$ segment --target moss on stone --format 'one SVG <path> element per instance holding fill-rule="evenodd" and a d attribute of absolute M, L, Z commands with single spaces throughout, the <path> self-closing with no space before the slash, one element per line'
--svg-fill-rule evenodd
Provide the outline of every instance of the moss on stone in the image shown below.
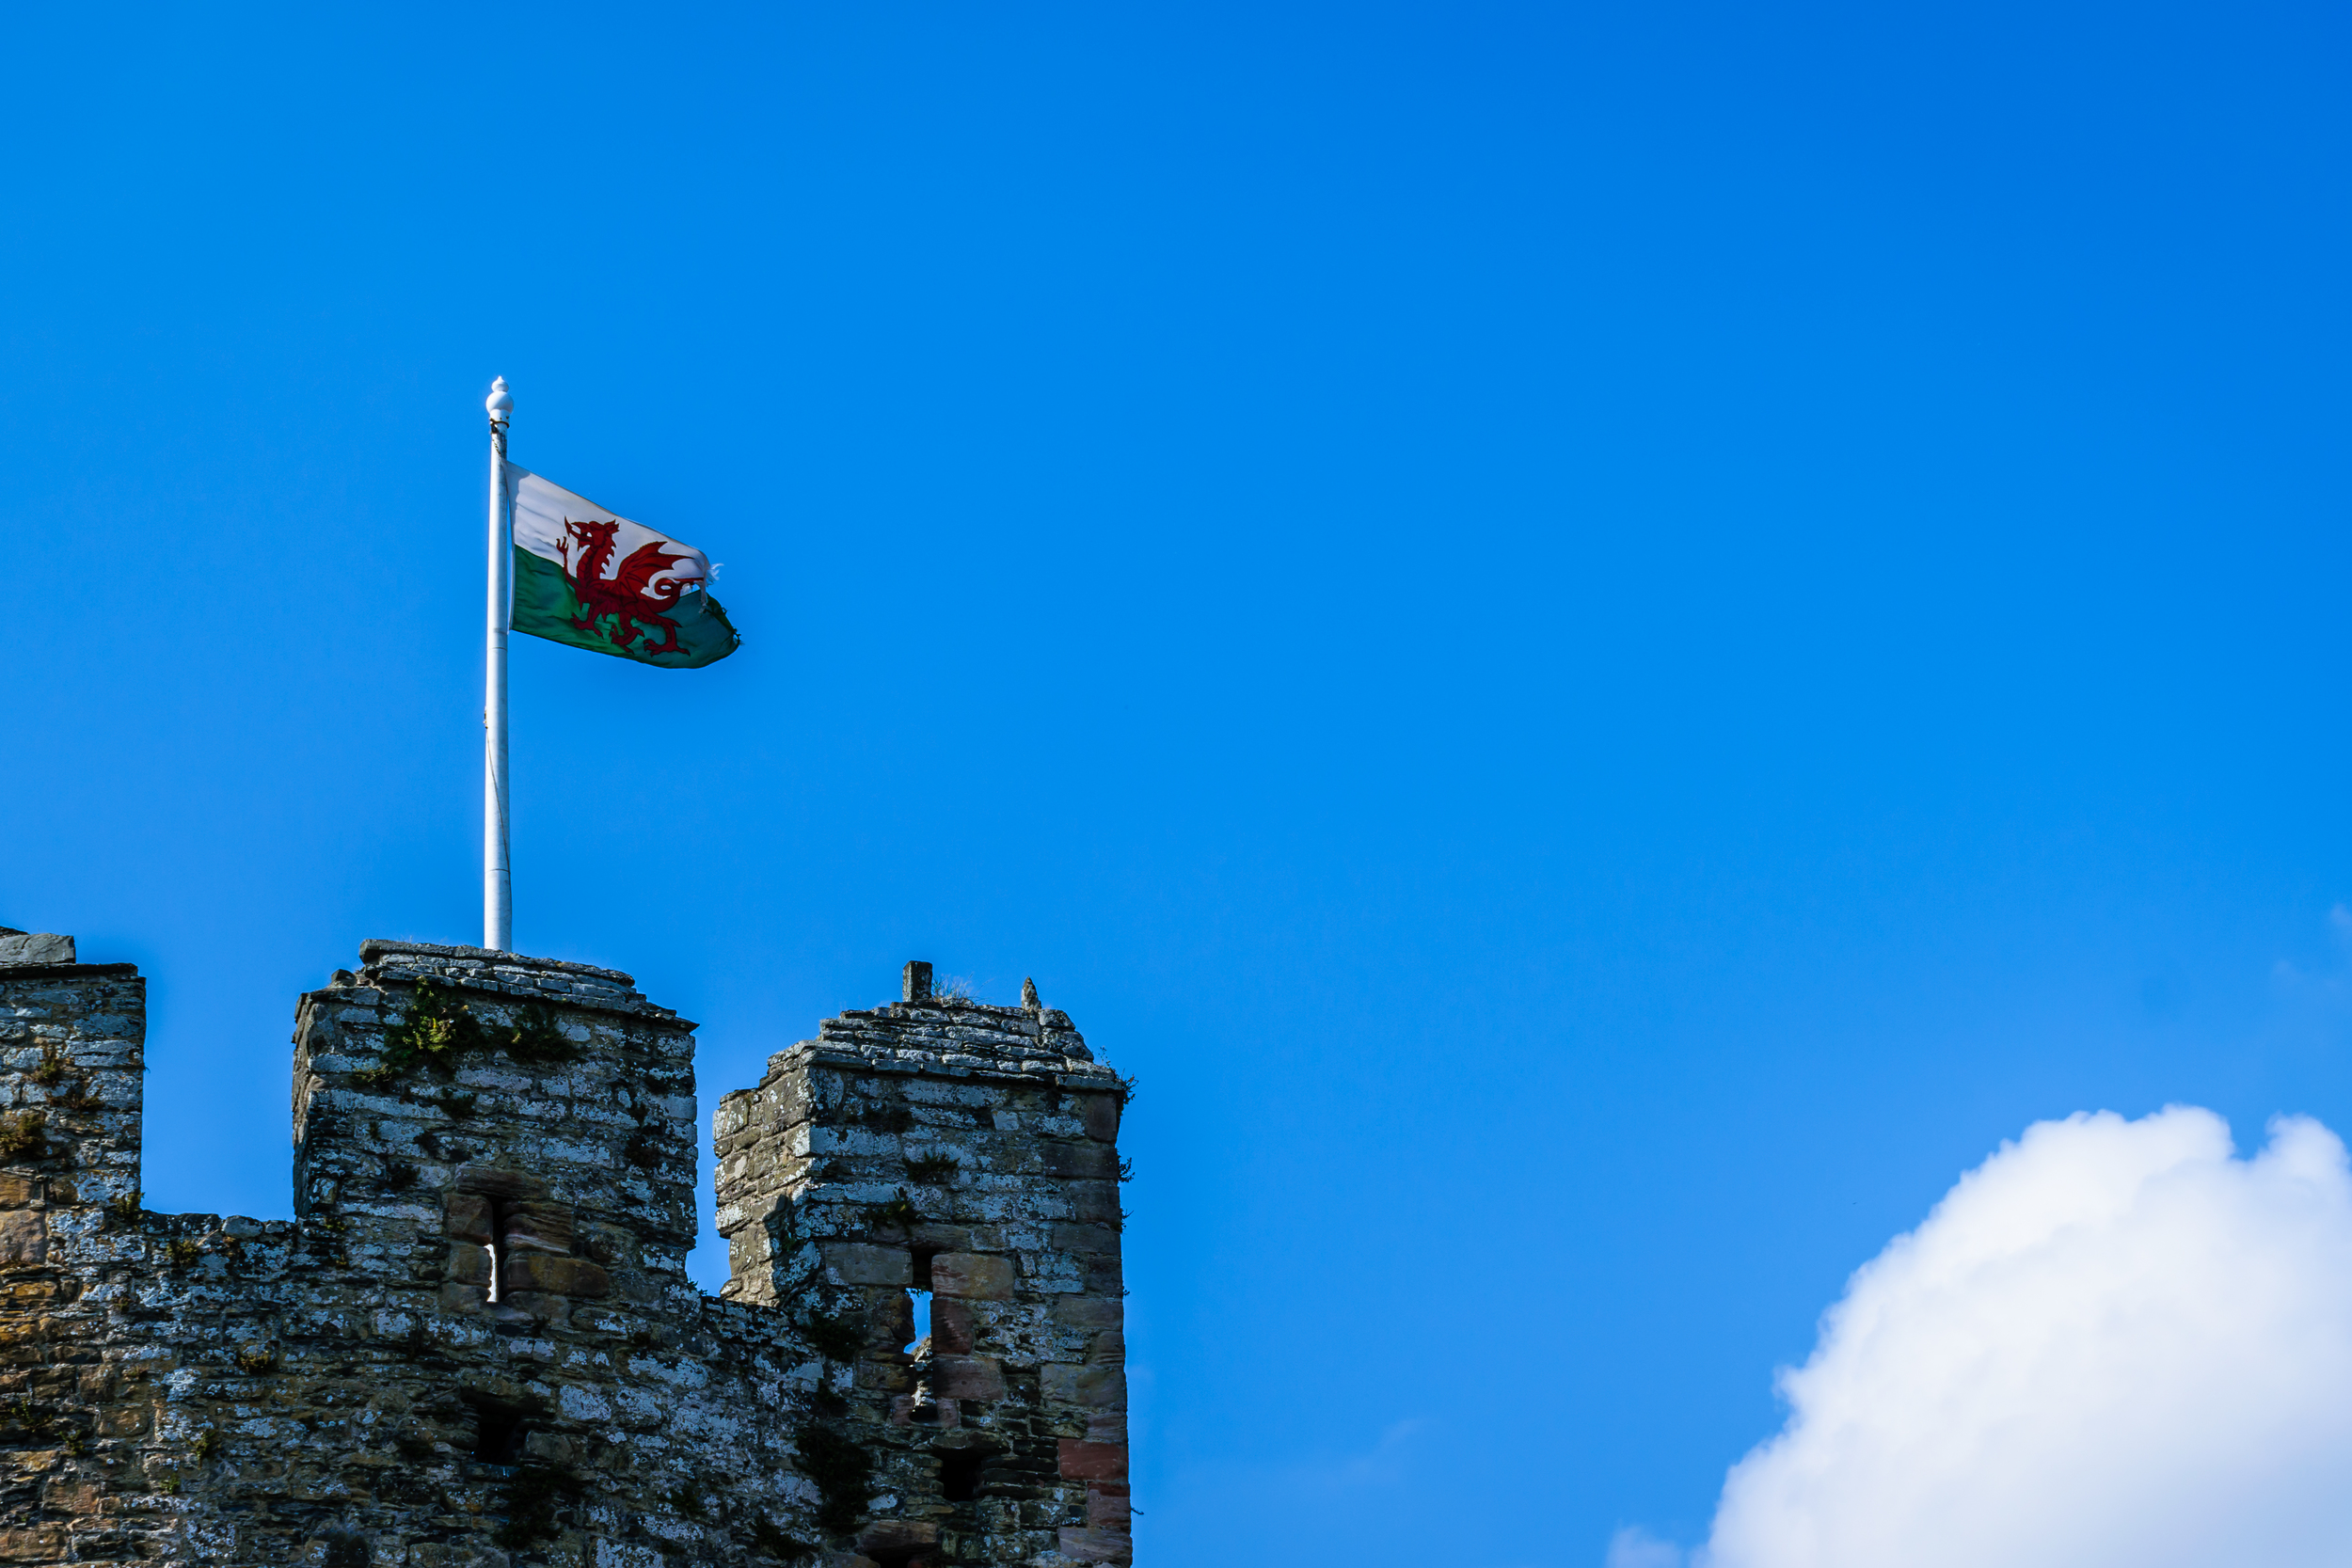
<path fill-rule="evenodd" d="M 470 1053 L 495 1050 L 524 1065 L 552 1065 L 574 1059 L 578 1051 L 562 1033 L 549 1007 L 541 1003 L 526 1003 L 515 1008 L 513 1022 L 485 1024 L 470 1004 L 421 979 L 417 984 L 403 1022 L 385 1031 L 385 1049 L 376 1066 L 355 1076 L 371 1085 L 382 1085 L 405 1076 L 421 1066 L 444 1078 L 453 1075 L 461 1058 Z"/>

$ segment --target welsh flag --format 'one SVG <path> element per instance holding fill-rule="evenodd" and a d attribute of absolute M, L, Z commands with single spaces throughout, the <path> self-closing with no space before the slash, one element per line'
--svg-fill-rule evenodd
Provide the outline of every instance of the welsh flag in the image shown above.
<path fill-rule="evenodd" d="M 735 651 L 740 639 L 707 588 L 710 566 L 705 554 L 509 464 L 505 469 L 512 498 L 513 586 L 511 628 L 545 639 L 658 666 L 690 668 L 708 665 Z"/>

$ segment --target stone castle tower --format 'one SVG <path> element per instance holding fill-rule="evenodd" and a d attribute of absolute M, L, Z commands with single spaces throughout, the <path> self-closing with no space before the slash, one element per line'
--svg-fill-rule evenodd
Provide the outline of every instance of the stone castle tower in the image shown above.
<path fill-rule="evenodd" d="M 491 1568 L 539 1562 L 617 1568 L 723 1564 L 891 1568 L 1129 1562 L 1118 1132 L 1126 1089 L 1058 1011 L 934 996 L 929 964 L 907 964 L 900 1001 L 832 1019 L 717 1106 L 718 1207 L 732 1275 L 719 1298 L 702 1295 L 683 1270 L 695 1235 L 693 1024 L 644 998 L 620 973 L 478 949 L 375 941 L 296 1006 L 293 1077 L 294 1221 L 152 1214 L 139 1203 L 145 983 L 132 964 L 78 964 L 71 938 L 0 932 L 0 1563 L 133 1562 Z M 914 1291 L 930 1292 L 930 1335 L 914 1341 Z"/>

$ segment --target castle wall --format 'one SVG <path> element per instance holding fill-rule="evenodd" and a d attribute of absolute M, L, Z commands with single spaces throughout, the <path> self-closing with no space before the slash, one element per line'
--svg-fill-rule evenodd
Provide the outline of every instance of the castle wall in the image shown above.
<path fill-rule="evenodd" d="M 0 1560 L 35 1561 L 123 1558 L 169 1530 L 111 1502 L 113 1474 L 137 1466 L 152 1437 L 155 1386 L 142 1343 L 117 1331 L 123 1305 L 108 1287 L 141 1248 L 128 1216 L 137 1212 L 146 984 L 133 966 L 75 964 L 71 939 L 9 933 L 10 947 L 45 961 L 0 966 Z"/>
<path fill-rule="evenodd" d="M 909 964 L 900 1003 L 826 1020 L 818 1037 L 775 1056 L 759 1086 L 725 1097 L 716 1116 L 721 1229 L 730 1243 L 729 1299 L 778 1305 L 802 1317 L 829 1314 L 854 1332 L 855 1374 L 834 1425 L 874 1457 L 878 1479 L 906 1501 L 860 1538 L 876 1560 L 1129 1562 L 1130 1555 L 1117 1131 L 1125 1090 L 1057 1009 L 993 1007 L 932 995 L 929 964 Z M 931 1291 L 931 1335 L 911 1352 L 910 1287 Z"/>
<path fill-rule="evenodd" d="M 902 1004 L 832 1021 L 718 1114 L 723 1211 L 738 1268 L 723 1300 L 702 1297 L 683 1274 L 694 1232 L 692 1024 L 642 998 L 624 974 L 476 950 L 370 942 L 360 966 L 299 1000 L 294 1037 L 294 1222 L 147 1213 L 136 1201 L 145 986 L 130 965 L 0 964 L 0 1562 L 129 1561 L 494 1568 L 541 1561 L 605 1568 L 796 1562 L 848 1568 L 1127 1561 L 1115 1150 L 1119 1085 L 1056 1012 Z M 934 1351 L 909 1355 L 909 1284 L 934 1288 Z"/>

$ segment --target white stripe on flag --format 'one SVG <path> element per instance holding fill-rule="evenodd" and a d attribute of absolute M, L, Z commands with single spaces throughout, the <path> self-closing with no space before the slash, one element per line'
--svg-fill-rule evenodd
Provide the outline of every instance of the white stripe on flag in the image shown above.
<path fill-rule="evenodd" d="M 567 531 L 567 523 L 613 523 L 619 525 L 602 576 L 607 581 L 616 576 L 619 565 L 646 543 L 659 542 L 670 552 L 685 555 L 647 579 L 647 586 L 669 578 L 676 579 L 687 593 L 696 591 L 709 576 L 709 563 L 705 553 L 645 526 L 618 515 L 510 463 L 506 467 L 513 488 L 513 543 L 532 554 L 562 565 L 568 576 L 575 575 L 574 563 L 586 546 Z"/>

